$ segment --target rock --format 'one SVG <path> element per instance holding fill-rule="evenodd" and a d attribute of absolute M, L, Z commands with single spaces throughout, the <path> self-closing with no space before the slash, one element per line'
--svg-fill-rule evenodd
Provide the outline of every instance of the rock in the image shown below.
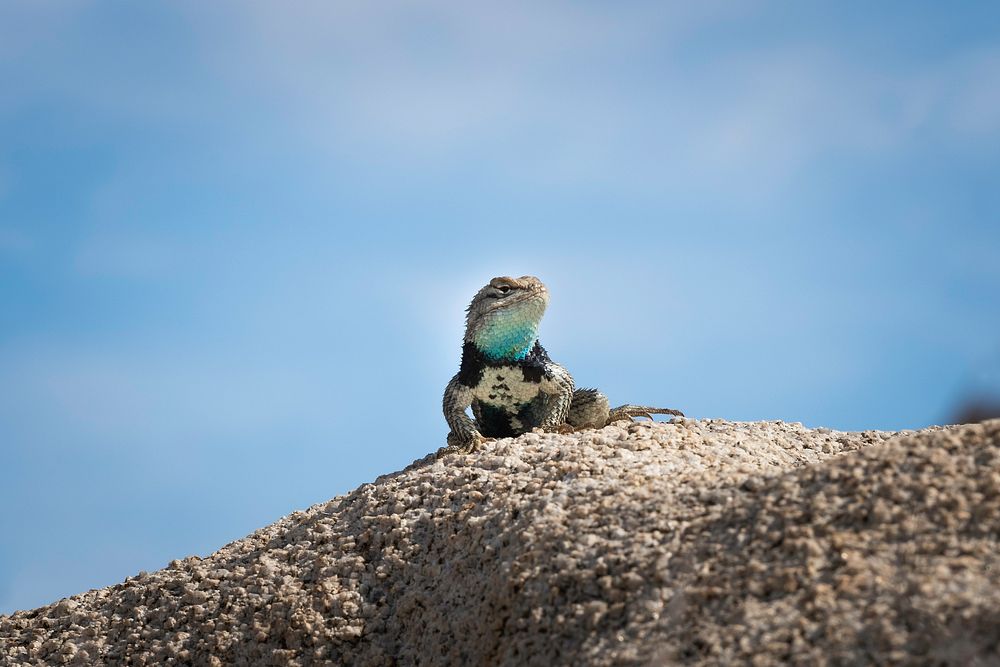
<path fill-rule="evenodd" d="M 100 591 L 92 591 L 37 609 L 0 617 L 0 664 L 164 664 L 507 664 L 511 665 L 782 664 L 1000 664 L 1000 544 L 1000 421 L 901 435 L 880 432 L 846 433 L 791 424 L 684 419 L 669 423 L 640 423 L 566 435 L 536 434 L 488 443 L 481 452 L 430 457 L 327 503 L 291 515 L 204 558 L 189 557 Z"/>

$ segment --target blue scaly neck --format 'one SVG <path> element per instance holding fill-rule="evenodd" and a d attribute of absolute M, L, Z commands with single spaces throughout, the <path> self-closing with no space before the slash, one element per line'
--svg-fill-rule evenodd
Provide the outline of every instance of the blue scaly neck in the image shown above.
<path fill-rule="evenodd" d="M 538 322 L 525 321 L 514 325 L 502 325 L 486 327 L 474 337 L 473 342 L 478 350 L 491 361 L 520 361 L 526 358 L 537 340 Z"/>

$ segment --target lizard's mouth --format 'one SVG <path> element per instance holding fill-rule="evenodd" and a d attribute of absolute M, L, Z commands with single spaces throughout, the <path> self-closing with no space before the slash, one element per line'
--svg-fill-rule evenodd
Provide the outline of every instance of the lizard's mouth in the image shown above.
<path fill-rule="evenodd" d="M 539 291 L 532 291 L 511 295 L 502 301 L 491 304 L 485 312 L 490 313 L 500 310 L 509 310 L 520 309 L 532 303 L 534 303 L 543 310 L 547 307 L 548 297 L 546 293 Z"/>

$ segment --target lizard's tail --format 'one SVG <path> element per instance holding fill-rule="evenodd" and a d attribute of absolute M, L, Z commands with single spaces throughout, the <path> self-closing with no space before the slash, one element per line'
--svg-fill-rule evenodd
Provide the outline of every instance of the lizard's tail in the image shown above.
<path fill-rule="evenodd" d="M 652 414 L 666 414 L 683 417 L 684 416 L 681 411 L 673 409 L 634 405 L 628 404 L 610 410 L 608 422 L 609 424 L 615 421 L 630 419 L 633 417 L 643 416 L 653 421 Z"/>

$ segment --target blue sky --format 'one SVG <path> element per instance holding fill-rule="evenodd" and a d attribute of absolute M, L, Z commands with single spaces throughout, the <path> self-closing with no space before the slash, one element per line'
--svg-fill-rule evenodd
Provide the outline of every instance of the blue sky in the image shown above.
<path fill-rule="evenodd" d="M 601 386 L 615 402 L 663 403 L 697 417 L 789 420 L 844 429 L 917 427 L 942 422 L 967 394 L 1000 388 L 1000 11 L 993 6 L 908 3 L 541 3 L 233 3 L 15 2 L 0 4 L 0 595 L 0 612 L 36 606 L 195 554 L 203 555 L 280 517 L 400 468 L 444 443 L 440 393 L 458 365 L 464 305 L 492 275 L 539 275 L 553 292 L 541 340 L 583 385 Z"/>

